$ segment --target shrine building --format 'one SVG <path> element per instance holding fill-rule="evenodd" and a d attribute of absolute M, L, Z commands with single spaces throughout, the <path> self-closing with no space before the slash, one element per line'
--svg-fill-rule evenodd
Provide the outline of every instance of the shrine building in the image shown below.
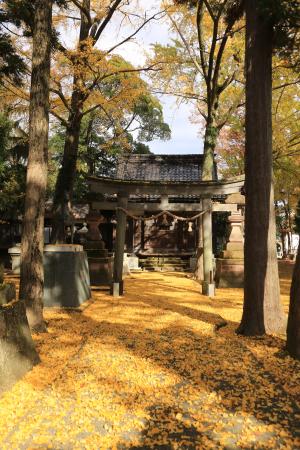
<path fill-rule="evenodd" d="M 138 256 L 143 267 L 160 266 L 164 260 L 170 263 L 174 257 L 181 268 L 189 262 L 189 258 L 195 255 L 200 247 L 203 251 L 204 287 L 212 284 L 213 262 L 213 248 L 217 245 L 218 231 L 214 225 L 214 213 L 237 211 L 237 204 L 226 204 L 227 195 L 239 193 L 244 183 L 244 178 L 229 180 L 219 180 L 216 165 L 213 166 L 212 181 L 202 181 L 203 154 L 178 155 L 130 154 L 119 158 L 115 173 L 111 176 L 90 176 L 88 180 L 91 196 L 91 211 L 99 217 L 99 228 L 106 247 L 110 252 L 114 252 L 114 283 L 118 285 L 122 284 L 122 272 L 124 252 Z"/>

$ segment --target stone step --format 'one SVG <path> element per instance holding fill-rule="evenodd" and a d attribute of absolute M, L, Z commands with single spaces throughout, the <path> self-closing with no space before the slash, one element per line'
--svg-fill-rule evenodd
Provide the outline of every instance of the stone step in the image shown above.
<path fill-rule="evenodd" d="M 168 272 L 187 272 L 191 271 L 187 268 L 179 267 L 173 267 L 175 266 L 170 267 L 164 266 L 158 267 L 152 266 L 154 267 L 144 267 L 143 270 L 145 271 L 149 271 Z"/>
<path fill-rule="evenodd" d="M 161 260 L 155 259 L 141 259 L 138 261 L 143 262 L 157 262 L 164 263 L 168 262 L 173 263 L 188 263 L 189 261 L 181 259 L 159 259 Z"/>
<path fill-rule="evenodd" d="M 148 271 L 189 271 L 189 259 L 183 258 L 176 256 L 167 255 L 165 256 L 151 256 L 144 258 L 139 258 L 139 263 L 142 269 Z"/>
<path fill-rule="evenodd" d="M 187 266 L 190 264 L 183 262 L 160 262 L 150 261 L 146 261 L 144 262 L 140 262 L 140 265 L 143 266 L 154 266 L 152 265 L 162 266 L 166 265 L 173 266 Z"/>
<path fill-rule="evenodd" d="M 163 262 L 167 262 L 165 261 L 172 262 L 179 262 L 184 261 L 180 258 L 173 258 L 169 257 L 163 258 L 156 258 L 152 257 L 150 258 L 140 259 L 141 263 L 143 261 Z"/>

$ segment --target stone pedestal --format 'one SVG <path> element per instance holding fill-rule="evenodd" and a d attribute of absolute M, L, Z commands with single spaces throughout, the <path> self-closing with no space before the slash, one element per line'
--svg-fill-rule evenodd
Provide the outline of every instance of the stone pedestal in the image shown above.
<path fill-rule="evenodd" d="M 127 256 L 127 259 L 128 267 L 130 271 L 132 270 L 136 271 L 141 270 L 141 267 L 139 265 L 139 259 L 136 255 L 132 254 L 132 255 Z"/>
<path fill-rule="evenodd" d="M 194 272 L 196 270 L 197 264 L 197 257 L 193 256 L 189 258 L 189 268 L 191 272 Z"/>
<path fill-rule="evenodd" d="M 213 297 L 215 296 L 215 285 L 214 283 L 210 283 L 203 281 L 202 284 L 202 294 L 206 296 Z"/>
<path fill-rule="evenodd" d="M 91 285 L 101 286 L 102 285 L 111 285 L 112 279 L 112 258 L 108 256 L 108 252 L 105 248 L 105 245 L 103 241 L 87 241 L 84 246 L 88 256 L 88 262 L 89 266 L 90 278 Z"/>
<path fill-rule="evenodd" d="M 46 245 L 44 248 L 44 255 L 43 259 L 44 269 L 44 305 L 48 307 L 56 306 L 67 307 L 77 307 L 90 298 L 90 282 L 88 268 L 87 257 L 81 245 L 67 244 L 60 244 L 58 245 Z M 20 274 L 20 262 L 21 248 L 17 246 L 9 249 L 12 260 L 12 269 L 14 274 Z M 4 296 L 10 296 L 11 289 L 7 288 L 0 293 L 0 299 Z"/>
<path fill-rule="evenodd" d="M 139 258 L 133 254 L 132 255 L 125 253 L 124 252 L 123 267 L 123 275 L 127 275 L 131 273 L 131 271 L 139 271 L 143 270 L 139 267 Z"/>
<path fill-rule="evenodd" d="M 231 224 L 231 233 L 226 248 L 221 254 L 221 258 L 217 258 L 216 263 L 216 272 L 215 279 L 217 287 L 243 287 L 244 277 L 244 241 L 241 227 L 242 225 L 243 218 L 239 211 L 232 213 L 228 220 Z"/>
<path fill-rule="evenodd" d="M 244 259 L 224 259 L 218 258 L 216 261 L 216 273 L 215 278 L 216 282 L 216 286 L 220 288 L 223 287 L 230 287 L 242 288 L 244 283 Z"/>
<path fill-rule="evenodd" d="M 84 247 L 87 252 L 91 285 L 100 286 L 111 285 L 112 281 L 112 258 L 108 256 L 108 252 L 106 249 L 99 230 L 99 225 L 104 218 L 95 211 L 91 211 L 87 219 L 89 230 L 86 236 L 86 240 Z"/>
<path fill-rule="evenodd" d="M 89 299 L 91 295 L 87 256 L 81 245 L 68 244 L 60 245 L 46 245 L 44 249 L 44 273 L 45 277 L 44 292 L 44 305 L 50 307 L 56 306 L 63 307 L 77 307 L 85 301 Z"/>

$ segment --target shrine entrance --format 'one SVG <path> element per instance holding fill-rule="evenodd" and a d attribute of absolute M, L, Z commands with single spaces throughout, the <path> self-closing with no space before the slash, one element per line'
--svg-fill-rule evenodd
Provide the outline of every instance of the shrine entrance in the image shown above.
<path fill-rule="evenodd" d="M 88 181 L 93 198 L 91 205 L 94 213 L 110 210 L 115 211 L 116 231 L 113 273 L 112 294 L 116 296 L 123 294 L 123 265 L 127 218 L 144 223 L 148 220 L 156 220 L 160 219 L 166 224 L 169 217 L 186 224 L 194 223 L 199 234 L 199 244 L 203 258 L 203 270 L 202 293 L 209 296 L 214 295 L 215 286 L 214 281 L 212 240 L 212 211 L 231 211 L 235 209 L 216 200 L 232 194 L 239 193 L 245 183 L 243 178 L 227 181 L 161 182 L 157 181 L 119 180 L 114 178 L 100 177 L 89 177 Z M 169 200 L 174 197 L 183 199 L 182 203 L 178 202 L 174 203 Z M 184 200 L 190 198 L 196 198 L 200 201 L 191 203 Z M 155 203 L 146 200 L 154 196 L 159 200 Z M 179 211 L 189 212 L 189 217 L 179 215 Z M 135 200 L 141 198 L 146 199 L 142 203 Z"/>

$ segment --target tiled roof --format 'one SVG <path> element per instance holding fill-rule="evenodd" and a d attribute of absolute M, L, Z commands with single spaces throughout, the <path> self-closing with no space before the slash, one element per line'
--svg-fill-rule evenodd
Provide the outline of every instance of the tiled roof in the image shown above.
<path fill-rule="evenodd" d="M 176 181 L 174 182 L 201 181 L 203 160 L 203 155 L 199 154 L 186 155 L 156 155 L 152 154 L 148 155 L 138 155 L 133 154 L 126 156 L 119 157 L 115 178 L 122 180 L 157 181 Z M 216 179 L 216 168 L 215 166 L 214 175 L 214 179 Z"/>

